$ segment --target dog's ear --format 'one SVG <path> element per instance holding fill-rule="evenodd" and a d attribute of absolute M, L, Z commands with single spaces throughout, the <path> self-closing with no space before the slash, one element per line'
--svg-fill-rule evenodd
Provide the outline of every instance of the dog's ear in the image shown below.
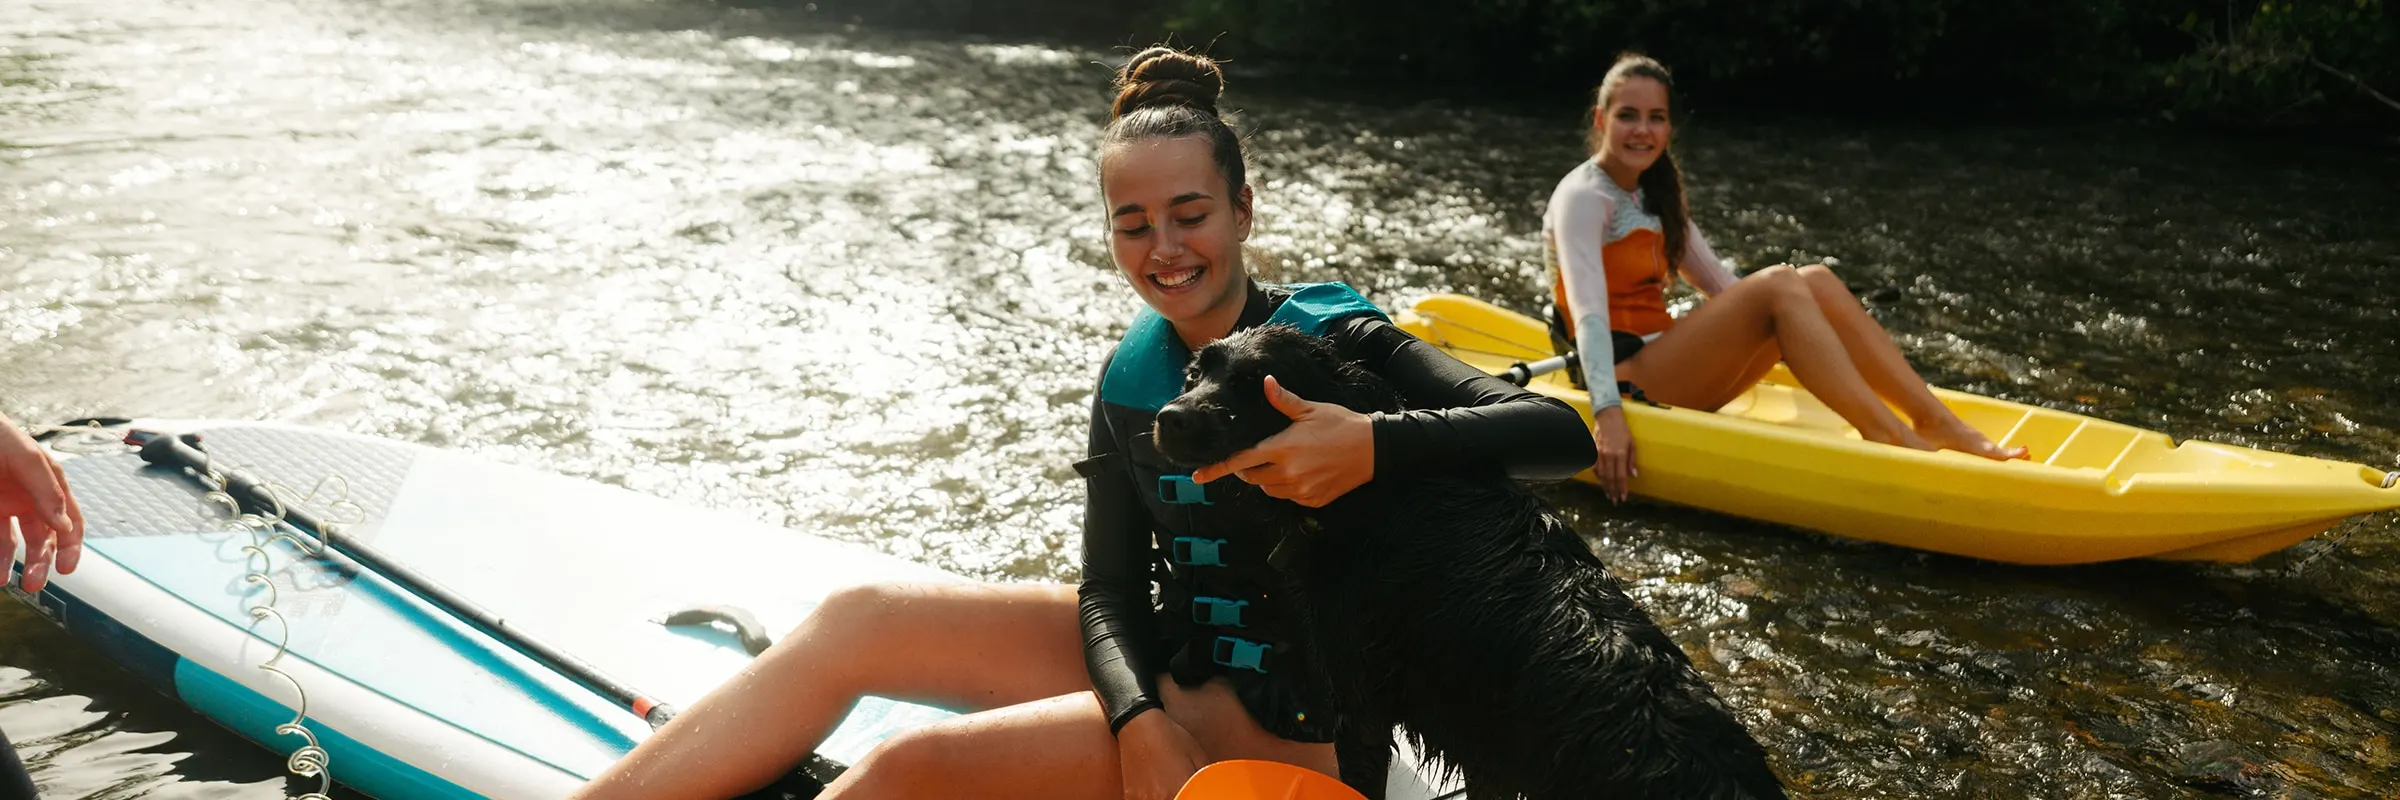
<path fill-rule="evenodd" d="M 1310 401 L 1335 402 L 1341 392 L 1338 356 L 1327 341 L 1287 325 L 1275 324 L 1254 329 L 1246 343 L 1265 372 L 1273 376 L 1284 389 Z"/>
<path fill-rule="evenodd" d="M 1346 396 L 1335 402 L 1360 413 L 1402 411 L 1405 406 L 1399 394 L 1378 375 L 1351 361 L 1340 361 L 1335 368 L 1339 383 Z"/>
<path fill-rule="evenodd" d="M 1300 361 L 1299 369 L 1286 368 L 1294 373 L 1294 377 L 1277 376 L 1286 388 L 1306 399 L 1332 403 L 1363 413 L 1400 410 L 1402 405 L 1398 397 L 1381 378 L 1352 361 L 1346 360 L 1329 339 L 1305 334 L 1290 328 L 1287 334 L 1279 334 L 1277 338 L 1290 340 L 1289 344 L 1277 348 L 1303 357 L 1285 362 Z"/>
<path fill-rule="evenodd" d="M 1221 343 L 1211 343 L 1193 351 L 1190 359 L 1186 362 L 1180 391 L 1189 392 L 1207 375 L 1214 371 L 1220 371 L 1226 357 Z"/>

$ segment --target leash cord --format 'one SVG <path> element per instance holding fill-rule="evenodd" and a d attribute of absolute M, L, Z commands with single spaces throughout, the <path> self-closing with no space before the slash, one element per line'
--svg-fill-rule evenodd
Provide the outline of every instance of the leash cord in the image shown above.
<path fill-rule="evenodd" d="M 287 504 L 310 503 L 332 486 L 334 497 L 325 507 L 350 510 L 350 516 L 343 524 L 351 524 L 363 517 L 363 509 L 349 499 L 348 481 L 338 474 L 326 477 L 304 495 L 281 483 L 264 484 L 275 506 L 271 515 L 243 512 L 237 500 L 228 492 L 224 474 L 216 469 L 212 454 L 196 472 L 211 489 L 200 501 L 204 507 L 223 505 L 234 514 L 226 520 L 226 530 L 249 535 L 250 543 L 241 548 L 246 573 L 242 582 L 266 589 L 266 599 L 245 609 L 253 621 L 275 620 L 281 632 L 273 641 L 276 649 L 257 668 L 281 679 L 291 690 L 296 701 L 293 719 L 275 726 L 276 735 L 298 736 L 306 743 L 291 753 L 286 762 L 287 771 L 303 778 L 318 778 L 318 790 L 299 795 L 293 800 L 328 800 L 333 781 L 329 754 L 306 723 L 308 696 L 304 686 L 279 664 L 287 652 L 291 631 L 289 621 L 276 609 L 279 592 L 272 576 L 278 571 L 268 548 L 280 539 L 299 552 L 296 558 L 320 556 L 321 550 L 290 530 L 285 515 Z"/>

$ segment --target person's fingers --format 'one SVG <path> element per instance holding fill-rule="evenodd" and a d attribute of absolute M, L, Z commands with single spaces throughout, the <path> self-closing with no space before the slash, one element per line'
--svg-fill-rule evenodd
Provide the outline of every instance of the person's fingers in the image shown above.
<path fill-rule="evenodd" d="M 1297 496 L 1299 488 L 1295 482 L 1277 480 L 1279 481 L 1254 481 L 1253 484 L 1262 492 L 1273 498 L 1290 500 Z"/>
<path fill-rule="evenodd" d="M 1603 477 L 1608 494 L 1612 501 L 1621 503 L 1625 499 L 1628 476 L 1624 454 L 1620 451 L 1614 451 L 1605 455 L 1603 460 L 1606 471 Z"/>
<path fill-rule="evenodd" d="M 1288 491 L 1294 501 L 1310 507 L 1320 507 L 1333 499 L 1334 495 L 1327 491 L 1327 484 L 1323 481 L 1310 481 L 1306 482 L 1295 482 Z"/>
<path fill-rule="evenodd" d="M 1254 485 L 1283 484 L 1292 481 L 1295 477 L 1284 466 L 1274 463 L 1268 463 L 1240 470 L 1236 475 L 1241 479 Z"/>
<path fill-rule="evenodd" d="M 49 468 L 54 476 L 60 493 L 64 500 L 64 514 L 66 527 L 57 532 L 57 553 L 54 570 L 58 574 L 71 574 L 79 562 L 84 534 L 84 520 L 78 504 L 68 488 L 62 466 L 56 460 L 50 460 Z"/>
<path fill-rule="evenodd" d="M 1242 470 L 1253 468 L 1269 463 L 1269 455 L 1258 448 L 1252 448 L 1234 454 L 1221 462 L 1203 467 L 1194 471 L 1191 476 L 1193 482 L 1205 484 Z"/>
<path fill-rule="evenodd" d="M 0 479 L 14 482 L 32 502 L 46 523 L 55 528 L 71 527 L 63 508 L 66 502 L 63 484 L 52 470 L 54 463 L 36 447 L 13 430 L 0 431 L 0 436 L 10 436 L 12 440 L 0 455 Z"/>
<path fill-rule="evenodd" d="M 44 523 L 20 518 L 19 524 L 25 541 L 25 555 L 23 575 L 20 586 L 25 592 L 39 592 L 46 584 L 55 553 L 56 531 L 43 530 Z"/>
<path fill-rule="evenodd" d="M 1298 421 L 1312 411 L 1314 403 L 1303 398 L 1284 388 L 1274 376 L 1270 375 L 1263 380 L 1265 391 L 1270 404 L 1288 417 Z"/>
<path fill-rule="evenodd" d="M 1615 493 L 1615 481 L 1614 458 L 1611 452 L 1604 449 L 1600 453 L 1598 458 L 1593 467 L 1593 472 L 1602 487 L 1604 496 L 1614 501 Z"/>

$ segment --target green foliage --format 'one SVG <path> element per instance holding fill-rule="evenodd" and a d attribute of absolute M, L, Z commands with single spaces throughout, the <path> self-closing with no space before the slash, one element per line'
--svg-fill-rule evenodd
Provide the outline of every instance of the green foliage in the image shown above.
<path fill-rule="evenodd" d="M 1621 50 L 1640 49 L 1670 63 L 1682 78 L 1722 88 L 1788 96 L 1795 89 L 1843 87 L 1853 94 L 2019 105 L 2057 100 L 2270 121 L 2395 114 L 2360 85 L 2400 94 L 2400 0 L 2244 0 L 2223 5 L 2186 0 L 1449 0 L 1445 2 L 1389 2 L 1378 0 L 1161 0 L 1147 14 L 1150 23 L 1187 41 L 1215 42 L 1215 53 L 1338 70 L 1363 77 L 1511 80 L 1589 84 Z"/>
<path fill-rule="evenodd" d="M 2365 120 L 2400 123 L 2400 42 L 2400 0 L 1541 0 L 812 0 L 809 13 L 822 18 L 1003 33 L 1065 36 L 1135 46 L 1171 34 L 1180 42 L 1208 45 L 1216 55 L 1313 69 L 1366 83 L 1401 83 L 1428 79 L 1519 86 L 1553 96 L 1563 87 L 1590 87 L 1620 51 L 1640 49 L 1671 65 L 1681 80 L 1711 94 L 1876 107 L 1928 103 L 2051 113 L 2063 106 L 2154 112 L 2253 123 Z"/>
<path fill-rule="evenodd" d="M 2176 110 L 2233 118 L 2255 117 L 2264 122 L 2295 114 L 2321 116 L 2349 107 L 2381 103 L 2400 113 L 2400 103 L 2377 97 L 2376 88 L 2388 95 L 2400 89 L 2400 16 L 2386 0 L 2274 0 L 2226 5 L 2221 17 L 2188 11 L 2176 25 L 2194 44 L 2188 52 L 2149 70 L 2166 104 Z"/>

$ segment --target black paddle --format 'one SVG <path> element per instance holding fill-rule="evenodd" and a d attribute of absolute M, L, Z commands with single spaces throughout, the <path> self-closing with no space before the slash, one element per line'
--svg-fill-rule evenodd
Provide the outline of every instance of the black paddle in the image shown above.
<path fill-rule="evenodd" d="M 1577 353 L 1570 352 L 1530 363 L 1519 361 L 1493 376 L 1518 386 L 1526 386 L 1533 378 L 1562 370 L 1581 369 Z M 1649 399 L 1641 389 L 1630 383 L 1619 381 L 1618 386 L 1620 395 L 1653 407 L 1664 408 L 1667 407 Z"/>
<path fill-rule="evenodd" d="M 151 464 L 178 469 L 234 498 L 246 512 L 277 518 L 319 543 L 356 561 L 466 623 L 647 721 L 655 729 L 664 726 L 677 712 L 674 707 L 623 684 L 593 666 L 509 625 L 506 619 L 482 607 L 334 527 L 325 526 L 306 510 L 279 502 L 258 479 L 237 470 L 217 470 L 210 466 L 209 456 L 197 447 L 198 438 L 137 431 L 129 433 L 125 443 L 139 446 L 142 458 Z"/>
<path fill-rule="evenodd" d="M 1564 369 L 1579 367 L 1579 361 L 1575 353 L 1568 353 L 1529 363 L 1522 361 L 1516 362 L 1494 376 L 1519 386 L 1525 386 L 1534 378 Z"/>

